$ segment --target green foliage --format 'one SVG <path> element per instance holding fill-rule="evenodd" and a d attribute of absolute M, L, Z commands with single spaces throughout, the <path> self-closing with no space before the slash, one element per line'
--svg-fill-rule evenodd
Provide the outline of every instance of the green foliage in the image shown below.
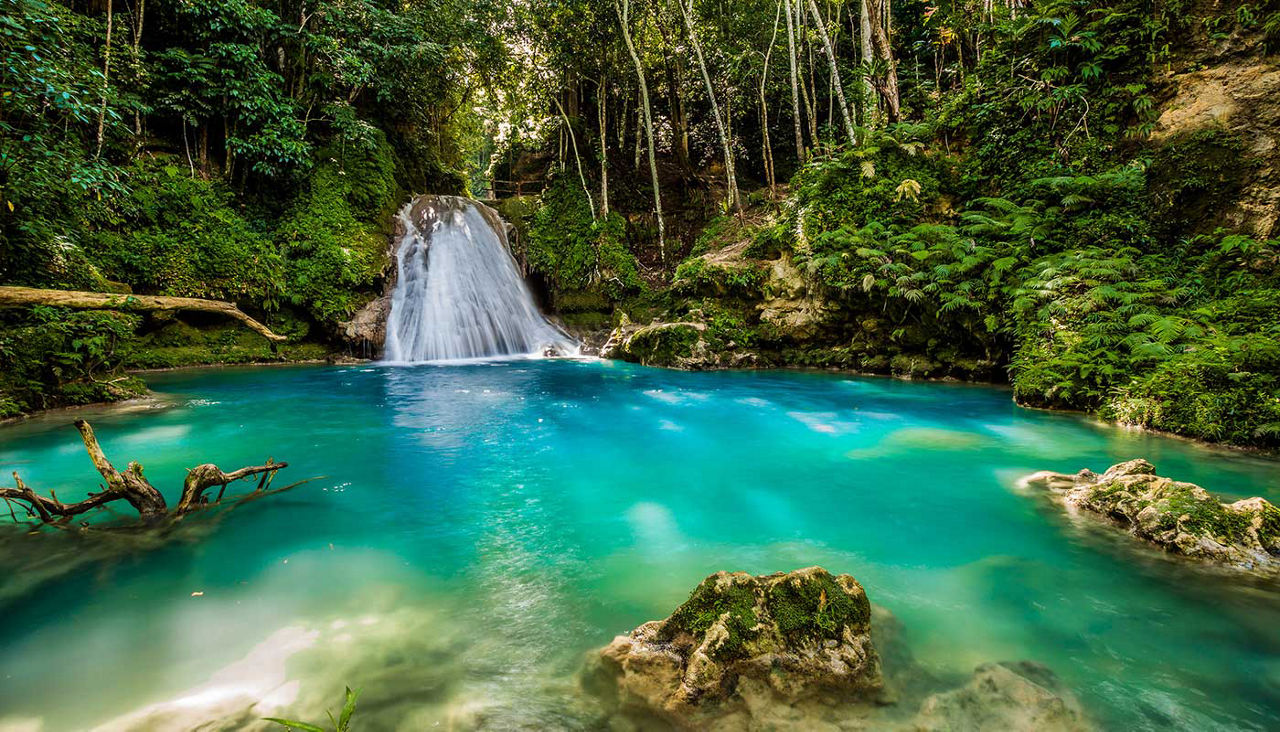
<path fill-rule="evenodd" d="M 323 151 L 305 188 L 274 232 L 284 258 L 285 295 L 293 305 L 305 307 L 319 323 L 332 323 L 349 317 L 365 300 L 359 292 L 370 287 L 388 264 L 385 226 L 399 193 L 394 180 L 394 165 L 388 144 L 378 135 L 368 147 L 348 147 L 342 151 Z"/>
<path fill-rule="evenodd" d="M 546 278 L 555 299 L 566 293 L 587 290 L 599 291 L 615 301 L 636 293 L 643 287 L 635 258 L 626 247 L 626 223 L 619 214 L 613 213 L 603 219 L 593 220 L 585 192 L 566 175 L 554 180 L 543 194 L 541 204 L 530 222 L 525 257 L 530 269 Z"/>
<path fill-rule="evenodd" d="M 128 171 L 129 193 L 116 198 L 111 208 L 96 217 L 97 230 L 88 234 L 85 249 L 106 277 L 130 284 L 136 291 L 154 294 L 225 299 L 258 304 L 274 303 L 280 297 L 283 262 L 272 243 L 235 205 L 233 192 L 219 181 L 190 176 L 187 169 L 171 158 L 156 160 L 142 159 Z"/>
<path fill-rule="evenodd" d="M 758 296 L 765 281 L 765 271 L 759 266 L 754 264 L 726 266 L 702 257 L 693 257 L 682 262 L 675 270 L 673 286 L 677 292 L 685 294 L 704 294 L 720 296 L 752 297 Z"/>
<path fill-rule="evenodd" d="M 360 690 L 353 691 L 348 686 L 345 690 L 345 698 L 343 707 L 336 718 L 330 710 L 326 712 L 333 729 L 328 730 L 320 726 L 292 720 L 270 717 L 264 718 L 265 721 L 273 722 L 290 730 L 297 730 L 301 732 L 349 732 L 351 728 L 351 719 L 354 714 Z"/>
<path fill-rule="evenodd" d="M 129 342 L 139 322 L 139 316 L 109 311 L 69 311 L 57 308 L 37 307 L 18 316 L 10 315 L 0 329 L 0 410 L 7 416 L 49 407 L 115 400 L 141 394 L 145 389 L 138 380 L 119 373 L 122 362 L 128 356 Z"/>

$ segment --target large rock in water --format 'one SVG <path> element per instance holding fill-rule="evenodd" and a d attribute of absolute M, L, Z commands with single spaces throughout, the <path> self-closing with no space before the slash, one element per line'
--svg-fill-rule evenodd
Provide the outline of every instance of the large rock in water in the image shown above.
<path fill-rule="evenodd" d="M 622 710 L 666 724 L 689 728 L 773 727 L 779 720 L 761 718 L 781 710 L 797 710 L 806 704 L 874 698 L 882 688 L 880 661 L 870 637 L 871 608 L 862 586 L 849 575 L 834 576 L 819 566 L 766 576 L 720 572 L 705 579 L 684 604 L 665 620 L 648 622 L 602 649 L 587 678 L 590 688 Z"/>
<path fill-rule="evenodd" d="M 1199 486 L 1158 476 L 1153 465 L 1145 460 L 1138 459 L 1115 465 L 1100 475 L 1088 470 L 1073 475 L 1045 472 L 1035 473 L 1024 480 L 1026 485 L 1047 490 L 1067 508 L 1098 514 L 1129 530 L 1132 535 L 1154 543 L 1173 553 L 1262 576 L 1280 576 L 1280 509 L 1259 496 L 1224 505 Z"/>

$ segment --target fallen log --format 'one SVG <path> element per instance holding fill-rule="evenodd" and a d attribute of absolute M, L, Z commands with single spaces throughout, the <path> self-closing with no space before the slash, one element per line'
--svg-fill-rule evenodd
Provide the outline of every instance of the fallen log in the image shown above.
<path fill-rule="evenodd" d="M 236 305 L 230 302 L 195 298 L 72 291 L 11 286 L 0 286 L 0 308 L 46 306 L 93 310 L 104 309 L 139 312 L 172 311 L 190 311 L 220 314 L 238 320 L 254 331 L 275 342 L 285 341 L 288 337 L 277 334 L 239 309 Z"/>
<path fill-rule="evenodd" d="M 106 483 L 103 490 L 75 503 L 62 503 L 51 490 L 50 496 L 39 495 L 22 481 L 17 472 L 13 473 L 15 487 L 0 487 L 0 497 L 9 507 L 11 517 L 16 523 L 19 519 L 13 509 L 13 502 L 21 507 L 29 518 L 51 526 L 63 526 L 74 517 L 118 501 L 126 501 L 136 510 L 141 524 L 153 525 L 166 521 L 177 521 L 193 511 L 221 504 L 227 484 L 257 475 L 262 476 L 253 492 L 233 497 L 238 502 L 262 495 L 287 490 L 290 486 L 273 491 L 268 489 L 276 472 L 288 466 L 286 462 L 275 462 L 269 458 L 264 465 L 246 467 L 227 473 L 211 463 L 189 469 L 178 504 L 170 510 L 163 495 L 144 477 L 142 465 L 131 461 L 124 472 L 118 471 L 102 450 L 90 425 L 85 420 L 77 420 L 75 424 L 91 460 Z M 216 486 L 222 487 L 216 498 L 211 502 L 204 492 Z"/>

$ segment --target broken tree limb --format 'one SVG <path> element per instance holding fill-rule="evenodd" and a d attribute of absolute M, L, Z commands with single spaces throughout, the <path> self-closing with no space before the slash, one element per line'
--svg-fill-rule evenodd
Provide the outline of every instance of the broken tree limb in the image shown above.
<path fill-rule="evenodd" d="M 154 525 L 164 520 L 177 521 L 189 513 L 222 502 L 223 491 L 211 503 L 204 494 L 213 486 L 221 486 L 224 492 L 227 484 L 257 475 L 262 476 L 255 490 L 245 496 L 234 496 L 239 501 L 257 495 L 264 495 L 285 490 L 293 486 L 276 491 L 266 490 L 277 471 L 288 466 L 286 462 L 275 462 L 269 458 L 264 465 L 246 467 L 227 473 L 212 464 L 202 464 L 188 471 L 179 503 L 173 510 L 169 509 L 163 495 L 144 477 L 142 465 L 131 461 L 123 473 L 117 470 L 102 450 L 91 426 L 82 419 L 75 423 L 91 461 L 106 482 L 104 490 L 76 503 L 67 504 L 60 501 L 52 491 L 48 497 L 38 494 L 23 482 L 15 470 L 13 474 L 15 488 L 0 487 L 0 498 L 9 506 L 11 518 L 18 519 L 11 509 L 14 502 L 23 507 L 28 517 L 50 526 L 60 526 L 76 516 L 98 508 L 108 508 L 110 503 L 121 500 L 128 502 L 137 512 L 142 525 Z"/>
<path fill-rule="evenodd" d="M 8 286 L 0 286 L 0 308 L 9 307 L 46 306 L 93 310 L 104 309 L 138 312 L 173 311 L 190 311 L 220 314 L 238 320 L 254 331 L 275 342 L 286 341 L 287 337 L 277 334 L 239 309 L 236 305 L 230 302 L 196 298 L 70 291 Z"/>
<path fill-rule="evenodd" d="M 103 452 L 90 425 L 85 420 L 76 420 L 75 425 L 80 433 L 91 461 L 107 483 L 108 491 L 113 492 L 117 498 L 122 498 L 130 503 L 144 520 L 150 520 L 164 515 L 168 510 L 162 494 L 150 484 L 143 474 L 142 465 L 130 461 L 123 475 L 112 465 Z"/>
<path fill-rule="evenodd" d="M 224 472 L 214 464 L 202 464 L 190 470 L 185 479 L 181 498 L 174 511 L 179 517 L 208 503 L 203 495 L 206 490 L 219 485 L 224 489 L 229 483 L 259 474 L 263 476 L 254 492 L 261 491 L 267 486 L 277 470 L 287 467 L 287 463 L 275 463 L 269 458 L 263 466 L 245 467 L 229 473 Z M 220 492 L 215 502 L 221 499 L 223 494 Z"/>

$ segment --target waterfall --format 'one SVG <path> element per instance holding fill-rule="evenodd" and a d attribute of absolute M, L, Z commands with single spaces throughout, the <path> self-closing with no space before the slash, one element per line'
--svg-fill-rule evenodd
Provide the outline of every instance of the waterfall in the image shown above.
<path fill-rule="evenodd" d="M 503 222 L 493 210 L 467 199 L 450 196 L 423 196 L 408 204 L 399 214 L 402 234 L 397 247 L 398 279 L 393 291 L 387 325 L 384 359 L 394 362 L 421 362 L 522 355 L 576 355 L 579 346 L 540 313 L 507 246 Z"/>

